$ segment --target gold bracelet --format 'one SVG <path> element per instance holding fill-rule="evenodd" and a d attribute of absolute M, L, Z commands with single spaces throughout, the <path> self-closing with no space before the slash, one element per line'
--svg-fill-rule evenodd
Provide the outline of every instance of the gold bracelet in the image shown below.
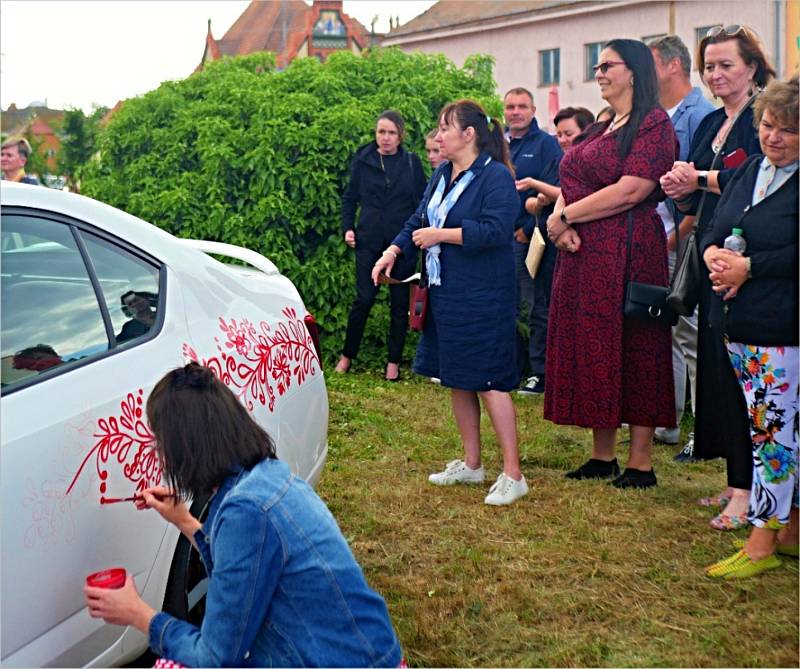
<path fill-rule="evenodd" d="M 746 278 L 748 279 L 752 279 L 752 267 L 751 260 L 750 256 L 745 258 L 746 266 Z"/>

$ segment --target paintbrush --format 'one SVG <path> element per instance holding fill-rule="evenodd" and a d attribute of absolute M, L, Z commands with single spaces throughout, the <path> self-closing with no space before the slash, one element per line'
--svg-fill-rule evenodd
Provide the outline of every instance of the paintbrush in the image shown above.
<path fill-rule="evenodd" d="M 134 496 L 123 498 L 111 498 L 101 497 L 100 502 L 102 504 L 110 504 L 124 502 L 134 502 L 138 500 L 143 499 L 141 495 L 134 495 Z M 170 495 L 158 496 L 156 497 L 161 500 L 169 498 L 173 498 L 176 496 L 173 494 L 168 494 Z"/>

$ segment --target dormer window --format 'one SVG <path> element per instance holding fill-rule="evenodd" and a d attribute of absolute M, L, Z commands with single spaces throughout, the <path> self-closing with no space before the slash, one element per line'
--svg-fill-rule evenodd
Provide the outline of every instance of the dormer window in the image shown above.
<path fill-rule="evenodd" d="M 317 21 L 312 31 L 312 44 L 314 48 L 321 49 L 343 49 L 347 48 L 347 30 L 337 10 L 321 10 Z"/>

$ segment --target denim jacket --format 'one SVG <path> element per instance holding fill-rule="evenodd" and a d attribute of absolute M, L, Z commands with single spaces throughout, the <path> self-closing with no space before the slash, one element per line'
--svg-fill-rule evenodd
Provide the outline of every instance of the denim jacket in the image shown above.
<path fill-rule="evenodd" d="M 278 460 L 265 460 L 250 469 L 231 475 L 214 495 L 205 525 L 193 535 L 209 576 L 205 618 L 200 628 L 160 611 L 150 622 L 149 639 L 151 648 L 157 654 L 193 667 L 241 666 L 278 667 L 322 666 L 331 667 L 397 667 L 403 658 L 383 599 L 367 585 L 363 574 L 331 513 L 312 489 Z"/>

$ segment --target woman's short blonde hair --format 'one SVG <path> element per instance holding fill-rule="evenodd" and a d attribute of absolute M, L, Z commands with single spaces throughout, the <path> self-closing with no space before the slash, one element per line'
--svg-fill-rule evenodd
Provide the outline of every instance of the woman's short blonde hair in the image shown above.
<path fill-rule="evenodd" d="M 781 81 L 775 80 L 770 83 L 761 95 L 757 97 L 753 107 L 754 111 L 754 122 L 756 127 L 760 124 L 765 110 L 769 110 L 771 115 L 782 124 L 791 127 L 798 127 L 798 75 L 787 81 Z"/>

